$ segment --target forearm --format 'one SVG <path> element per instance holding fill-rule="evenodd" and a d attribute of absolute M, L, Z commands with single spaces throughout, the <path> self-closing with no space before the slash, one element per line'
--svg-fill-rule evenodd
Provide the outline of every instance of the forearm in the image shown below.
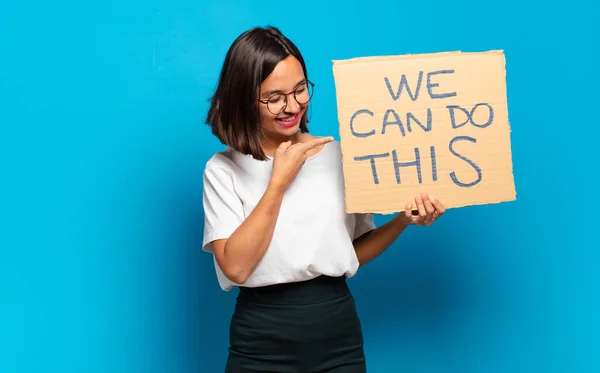
<path fill-rule="evenodd" d="M 361 267 L 378 256 L 382 253 L 394 242 L 407 226 L 402 220 L 396 217 L 387 223 L 369 232 L 355 240 L 354 244 L 354 248 Z"/>
<path fill-rule="evenodd" d="M 222 268 L 226 268 L 230 277 L 234 278 L 236 282 L 243 283 L 254 270 L 264 255 L 271 242 L 279 214 L 284 192 L 280 187 L 269 186 L 255 208 L 244 221 L 229 238 L 226 243 L 220 260 Z"/>

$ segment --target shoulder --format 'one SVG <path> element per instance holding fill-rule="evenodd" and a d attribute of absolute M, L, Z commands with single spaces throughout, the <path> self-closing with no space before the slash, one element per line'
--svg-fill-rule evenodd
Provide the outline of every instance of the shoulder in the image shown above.
<path fill-rule="evenodd" d="M 269 169 L 270 163 L 266 161 L 260 161 L 255 159 L 250 155 L 245 155 L 237 151 L 227 147 L 225 150 L 213 154 L 208 160 L 205 165 L 204 171 L 205 179 L 212 177 L 227 178 L 240 183 L 249 177 L 253 177 L 264 174 Z"/>
<path fill-rule="evenodd" d="M 249 156 L 246 156 L 230 148 L 225 149 L 212 155 L 205 164 L 205 172 L 212 172 L 219 171 L 228 173 L 233 176 L 238 173 L 247 166 Z"/>
<path fill-rule="evenodd" d="M 226 168 L 230 168 L 235 165 L 234 155 L 234 151 L 228 147 L 227 149 L 223 150 L 212 155 L 208 160 L 205 165 L 205 169 Z"/>
<path fill-rule="evenodd" d="M 341 144 L 339 140 L 335 140 L 328 144 L 331 152 L 332 152 L 337 155 L 341 155 Z"/>
<path fill-rule="evenodd" d="M 203 173 L 205 181 L 215 178 L 233 178 L 236 169 L 235 152 L 229 148 L 224 150 L 216 153 L 211 156 L 205 164 Z"/>
<path fill-rule="evenodd" d="M 341 145 L 340 141 L 336 140 L 326 144 L 325 145 L 321 152 L 327 157 L 325 158 L 332 160 L 336 162 L 341 162 L 342 160 L 342 156 Z"/>

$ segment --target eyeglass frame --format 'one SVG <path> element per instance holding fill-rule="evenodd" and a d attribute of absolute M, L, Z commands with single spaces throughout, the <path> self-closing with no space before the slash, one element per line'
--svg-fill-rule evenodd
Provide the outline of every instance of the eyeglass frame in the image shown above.
<path fill-rule="evenodd" d="M 308 103 L 312 98 L 313 92 L 311 93 L 307 102 L 301 103 L 297 100 L 296 95 L 296 89 L 301 85 L 307 83 L 307 90 L 309 86 L 314 89 L 315 84 L 306 78 L 306 81 L 301 83 L 296 86 L 294 90 L 288 93 L 276 93 L 270 96 L 265 100 L 257 99 L 257 101 L 266 105 L 267 105 L 267 110 L 274 115 L 282 114 L 286 109 L 289 103 L 288 101 L 288 97 L 290 94 L 294 94 L 294 98 L 299 105 L 304 105 Z M 271 110 L 270 112 L 268 104 L 271 98 L 277 95 L 284 95 L 285 104 L 280 112 L 274 114 Z"/>

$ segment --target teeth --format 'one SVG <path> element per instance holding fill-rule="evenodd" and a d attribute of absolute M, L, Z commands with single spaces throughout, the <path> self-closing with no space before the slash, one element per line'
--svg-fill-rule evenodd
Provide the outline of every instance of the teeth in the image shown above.
<path fill-rule="evenodd" d="M 293 120 L 296 117 L 294 116 L 289 116 L 291 117 L 279 118 L 278 118 L 279 120 L 284 121 L 288 121 L 288 122 Z"/>

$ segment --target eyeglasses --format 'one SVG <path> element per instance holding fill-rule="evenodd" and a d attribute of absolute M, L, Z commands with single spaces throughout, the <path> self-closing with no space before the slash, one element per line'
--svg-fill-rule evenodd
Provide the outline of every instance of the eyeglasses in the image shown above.
<path fill-rule="evenodd" d="M 294 91 L 285 94 L 281 93 L 272 95 L 266 100 L 257 100 L 260 102 L 267 105 L 267 108 L 272 114 L 277 115 L 282 113 L 286 108 L 288 104 L 288 95 L 293 94 L 295 99 L 298 103 L 302 105 L 308 103 L 312 97 L 314 89 L 314 84 L 307 80 L 306 82 L 302 83 L 295 88 Z"/>

